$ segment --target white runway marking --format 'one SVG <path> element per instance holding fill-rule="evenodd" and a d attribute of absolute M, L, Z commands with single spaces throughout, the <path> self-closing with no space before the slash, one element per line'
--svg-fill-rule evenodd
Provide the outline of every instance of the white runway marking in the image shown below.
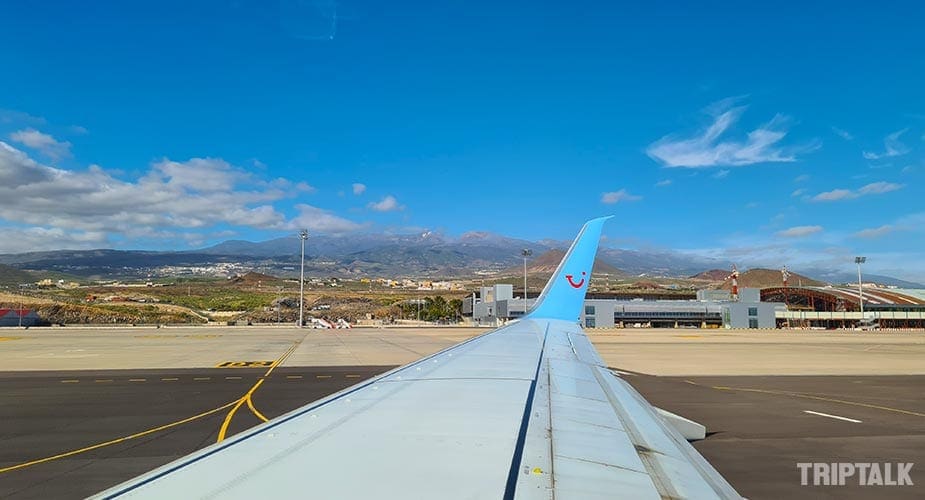
<path fill-rule="evenodd" d="M 812 414 L 814 415 L 846 421 L 854 423 L 862 423 L 862 421 L 845 417 L 824 413 L 808 410 L 804 410 L 804 413 Z"/>

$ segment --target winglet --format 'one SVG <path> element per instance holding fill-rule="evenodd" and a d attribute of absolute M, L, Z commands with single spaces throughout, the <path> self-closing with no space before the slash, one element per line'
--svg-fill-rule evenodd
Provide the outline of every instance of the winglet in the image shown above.
<path fill-rule="evenodd" d="M 527 317 L 535 319 L 555 319 L 571 321 L 577 321 L 580 316 L 597 251 L 603 225 L 611 216 L 590 220 L 585 224 L 547 284 Z"/>

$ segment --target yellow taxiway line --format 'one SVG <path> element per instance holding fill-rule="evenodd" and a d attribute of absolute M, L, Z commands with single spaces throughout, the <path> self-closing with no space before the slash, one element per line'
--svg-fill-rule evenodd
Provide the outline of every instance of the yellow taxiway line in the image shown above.
<path fill-rule="evenodd" d="M 296 342 L 272 363 L 268 369 L 260 379 L 250 388 L 246 394 L 239 399 L 226 416 L 219 431 L 216 442 L 222 442 L 226 437 L 227 431 L 233 418 L 242 405 L 246 404 L 252 413 L 264 422 L 269 419 L 257 410 L 252 400 L 252 394 L 258 389 L 265 379 L 269 377 L 275 369 L 290 356 L 302 341 Z"/>
<path fill-rule="evenodd" d="M 252 401 L 253 394 L 273 371 L 278 366 L 296 349 L 300 342 L 296 342 L 272 364 L 264 375 L 242 397 L 216 408 L 176 421 L 129 435 L 58 454 L 6 467 L 0 469 L 0 474 L 84 453 L 116 444 L 132 440 L 185 424 L 231 408 L 222 425 L 219 433 L 218 442 L 224 439 L 233 416 L 242 405 L 247 404 L 252 413 L 265 422 L 269 420 L 257 410 Z M 64 383 L 79 383 L 79 379 L 68 379 L 60 381 Z M 141 378 L 129 379 L 130 382 L 143 382 L 147 380 Z M 170 377 L 160 379 L 164 381 L 175 381 L 179 379 Z M 112 379 L 98 379 L 94 382 L 112 382 Z M 226 379 L 239 379 L 242 377 L 226 377 Z"/>
<path fill-rule="evenodd" d="M 3 468 L 0 468 L 0 474 L 55 460 L 72 456 L 116 444 L 135 439 L 200 419 L 213 414 L 224 410 L 240 402 L 242 400 L 236 400 L 219 407 L 206 411 L 190 417 L 143 431 L 137 433 L 81 448 L 56 455 L 34 460 Z"/>

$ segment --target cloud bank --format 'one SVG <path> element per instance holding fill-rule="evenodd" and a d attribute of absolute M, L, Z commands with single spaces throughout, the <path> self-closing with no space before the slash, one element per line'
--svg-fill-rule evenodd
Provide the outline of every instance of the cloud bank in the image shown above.
<path fill-rule="evenodd" d="M 56 248 L 69 241 L 80 247 L 104 243 L 113 235 L 122 238 L 186 238 L 185 232 L 195 230 L 197 235 L 220 226 L 240 226 L 264 229 L 287 230 L 304 227 L 318 231 L 334 233 L 357 230 L 361 225 L 305 203 L 296 205 L 297 216 L 289 218 L 274 207 L 273 202 L 292 196 L 293 191 L 311 191 L 311 187 L 304 183 L 295 184 L 285 179 L 263 181 L 219 158 L 194 158 L 184 161 L 165 159 L 152 163 L 147 171 L 134 180 L 122 180 L 102 167 L 94 165 L 84 170 L 66 170 L 43 165 L 9 144 L 0 140 L 0 219 L 13 224 L 17 233 L 28 241 L 56 238 Z M 17 251 L 10 242 L 0 242 L 0 251 Z M 17 229 L 22 225 L 35 226 L 28 229 Z"/>

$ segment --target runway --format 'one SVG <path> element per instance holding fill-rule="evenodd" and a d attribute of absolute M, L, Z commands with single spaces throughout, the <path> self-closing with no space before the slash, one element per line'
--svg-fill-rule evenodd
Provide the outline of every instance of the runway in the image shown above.
<path fill-rule="evenodd" d="M 298 407 L 392 368 L 388 366 L 338 366 L 334 367 L 278 367 L 267 376 L 267 367 L 139 370 L 0 372 L 0 390 L 5 404 L 0 405 L 0 498 L 81 498 L 215 442 L 223 432 L 228 436 Z M 922 498 L 925 472 L 912 468 L 913 487 L 801 487 L 797 462 L 913 462 L 925 465 L 925 399 L 921 394 L 925 376 L 737 376 L 665 377 L 628 373 L 623 376 L 655 405 L 706 424 L 711 435 L 694 445 L 746 498 Z"/>

